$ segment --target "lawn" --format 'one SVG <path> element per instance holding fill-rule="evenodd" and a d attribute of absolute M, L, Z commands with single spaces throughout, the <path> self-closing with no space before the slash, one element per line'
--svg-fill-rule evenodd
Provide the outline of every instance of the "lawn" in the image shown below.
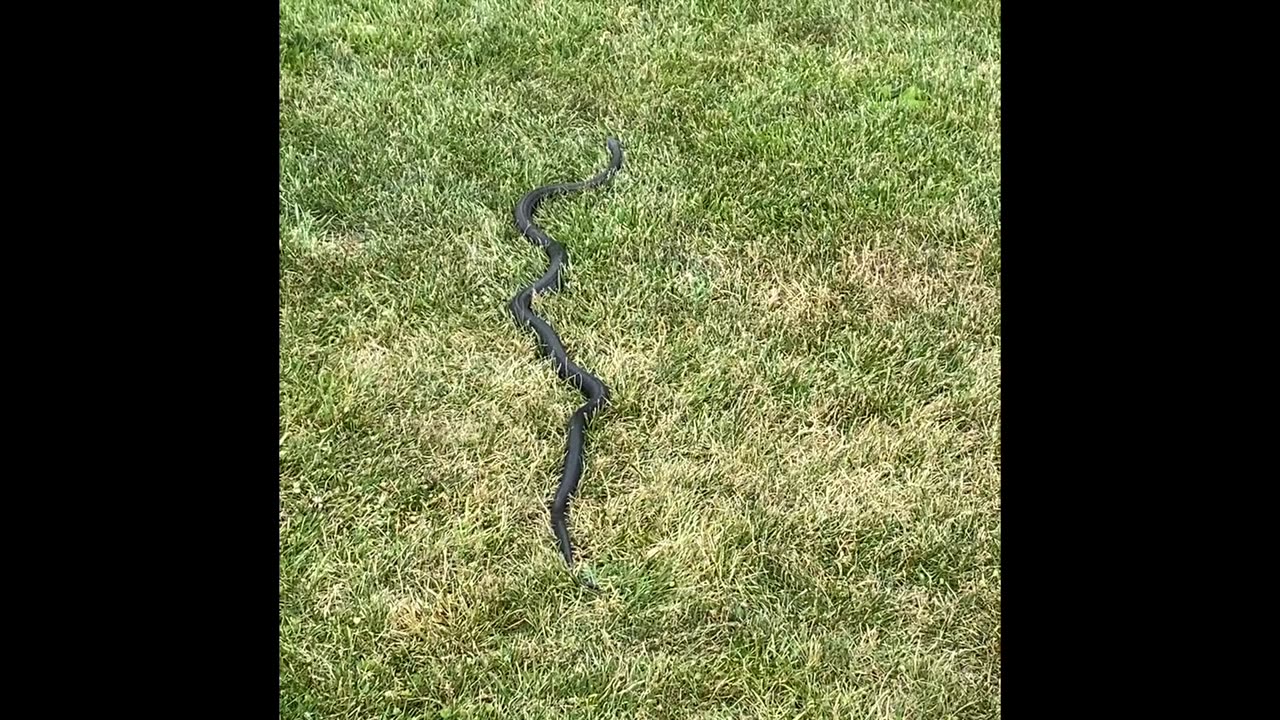
<path fill-rule="evenodd" d="M 987 718 L 1000 717 L 1000 7 L 999 2 L 607 1 L 281 0 L 280 23 L 280 712 L 281 718 Z M 571 531 L 599 591 L 586 588 L 565 570 L 547 520 L 569 414 L 581 402 L 506 313 L 510 296 L 541 273 L 546 258 L 512 229 L 511 209 L 523 192 L 543 183 L 583 179 L 604 166 L 608 134 L 623 139 L 627 163 L 610 188 L 545 203 L 538 220 L 571 254 L 566 290 L 536 302 L 578 361 L 612 387 L 612 405 L 591 424 L 583 486 L 572 508 Z"/>

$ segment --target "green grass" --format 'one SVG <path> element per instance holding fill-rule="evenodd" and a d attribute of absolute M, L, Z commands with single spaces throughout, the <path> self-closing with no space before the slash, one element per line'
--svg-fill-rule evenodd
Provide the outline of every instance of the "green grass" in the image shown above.
<path fill-rule="evenodd" d="M 282 0 L 280 36 L 280 673 L 282 718 L 993 718 L 1000 712 L 1000 5 L 994 2 L 685 2 Z M 571 252 L 567 291 L 537 301 L 577 359 L 614 388 L 614 403 L 590 428 L 587 471 L 571 526 L 602 591 L 586 591 L 565 572 L 547 521 L 568 415 L 579 402 L 505 313 L 507 299 L 544 269 L 545 258 L 511 229 L 510 210 L 520 195 L 538 184 L 583 178 L 603 166 L 607 133 L 623 138 L 628 162 L 610 189 L 548 203 L 538 218 Z"/>

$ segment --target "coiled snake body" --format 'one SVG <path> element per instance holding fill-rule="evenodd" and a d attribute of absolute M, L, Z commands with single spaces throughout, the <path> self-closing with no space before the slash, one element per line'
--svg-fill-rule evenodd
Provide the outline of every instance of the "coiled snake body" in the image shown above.
<path fill-rule="evenodd" d="M 567 251 L 534 222 L 533 215 L 541 202 L 548 197 L 572 193 L 607 184 L 621 167 L 623 158 L 620 141 L 610 137 L 607 141 L 610 158 L 608 167 L 592 178 L 581 182 L 548 185 L 534 189 L 522 197 L 514 209 L 515 226 L 522 235 L 545 251 L 549 261 L 549 267 L 541 278 L 523 289 L 510 301 L 509 309 L 519 325 L 529 327 L 537 335 L 540 355 L 551 358 L 560 378 L 569 382 L 580 391 L 587 401 L 572 414 L 567 427 L 567 443 L 562 476 L 551 506 L 551 523 L 566 565 L 572 569 L 574 563 L 573 550 L 567 527 L 567 513 L 570 500 L 576 492 L 583 472 L 585 435 L 588 422 L 609 400 L 609 390 L 602 381 L 570 360 L 562 341 L 548 323 L 533 312 L 531 305 L 534 295 L 554 292 L 562 287 L 562 273 L 567 261 Z"/>

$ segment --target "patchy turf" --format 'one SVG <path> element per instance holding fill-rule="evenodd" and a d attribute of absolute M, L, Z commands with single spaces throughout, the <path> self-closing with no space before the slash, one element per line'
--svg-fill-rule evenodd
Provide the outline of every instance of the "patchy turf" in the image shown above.
<path fill-rule="evenodd" d="M 991 718 L 1000 716 L 1000 6 L 998 2 L 478 2 L 281 0 L 280 202 L 280 646 L 281 718 Z M 591 426 L 586 477 L 572 516 L 573 535 L 602 591 L 585 591 L 565 572 L 547 522 L 567 416 L 579 402 L 504 311 L 511 294 L 542 271 L 546 259 L 511 229 L 510 209 L 523 192 L 545 182 L 581 179 L 603 166 L 606 134 L 623 138 L 628 162 L 610 189 L 547 203 L 538 219 L 571 253 L 567 291 L 537 301 L 577 359 L 613 387 L 613 404 Z"/>

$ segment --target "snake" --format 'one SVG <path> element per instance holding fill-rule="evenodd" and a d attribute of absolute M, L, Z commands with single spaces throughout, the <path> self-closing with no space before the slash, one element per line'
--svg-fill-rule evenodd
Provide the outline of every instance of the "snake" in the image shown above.
<path fill-rule="evenodd" d="M 550 264 L 541 277 L 518 292 L 510 302 L 509 309 L 518 326 L 532 330 L 537 337 L 539 355 L 551 360 L 559 377 L 579 390 L 586 401 L 573 412 L 567 424 L 567 439 L 560 481 L 550 506 L 551 526 L 566 565 L 571 571 L 574 567 L 574 550 L 568 527 L 569 504 L 577 492 L 585 467 L 584 453 L 587 427 L 594 416 L 610 402 L 610 390 L 599 378 L 575 363 L 569 356 L 561 339 L 551 325 L 533 311 L 532 302 L 536 296 L 553 293 L 564 288 L 563 273 L 568 261 L 567 250 L 534 221 L 534 214 L 542 202 L 548 198 L 580 192 L 607 184 L 622 167 L 623 155 L 620 140 L 610 137 L 606 142 L 610 157 L 608 167 L 586 181 L 545 185 L 530 191 L 520 198 L 513 211 L 515 226 L 521 235 L 545 252 Z"/>

